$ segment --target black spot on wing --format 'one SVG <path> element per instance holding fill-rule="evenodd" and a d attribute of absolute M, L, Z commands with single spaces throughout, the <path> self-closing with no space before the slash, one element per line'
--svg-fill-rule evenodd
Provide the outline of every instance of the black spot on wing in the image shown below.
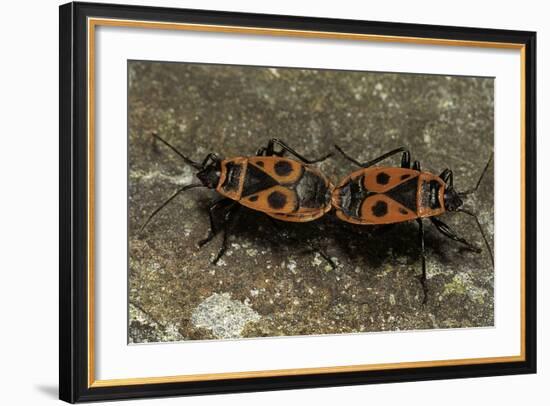
<path fill-rule="evenodd" d="M 274 209 L 281 209 L 286 206 L 287 198 L 283 193 L 276 191 L 270 193 L 267 199 L 269 206 Z"/>
<path fill-rule="evenodd" d="M 404 208 L 399 208 L 399 213 L 403 215 L 407 215 L 408 214 L 407 210 L 403 209 Z"/>
<path fill-rule="evenodd" d="M 373 215 L 377 217 L 381 217 L 385 216 L 388 212 L 388 206 L 386 202 L 381 200 L 379 200 L 371 207 Z"/>
<path fill-rule="evenodd" d="M 293 169 L 292 165 L 287 161 L 280 160 L 282 161 L 277 161 L 274 166 L 274 170 L 277 175 L 280 176 L 287 176 L 291 173 L 292 173 Z"/>
<path fill-rule="evenodd" d="M 381 172 L 377 174 L 376 179 L 377 183 L 381 185 L 385 185 L 389 183 L 390 177 L 391 176 L 384 172 Z"/>
<path fill-rule="evenodd" d="M 258 195 L 255 195 L 251 196 L 247 199 L 250 199 L 248 200 L 254 202 L 258 200 L 259 196 L 258 198 Z"/>
<path fill-rule="evenodd" d="M 256 193 L 260 191 L 265 190 L 279 184 L 279 183 L 265 172 L 258 168 L 253 165 L 248 165 L 247 168 L 244 179 L 244 183 L 242 193 L 242 198 Z"/>

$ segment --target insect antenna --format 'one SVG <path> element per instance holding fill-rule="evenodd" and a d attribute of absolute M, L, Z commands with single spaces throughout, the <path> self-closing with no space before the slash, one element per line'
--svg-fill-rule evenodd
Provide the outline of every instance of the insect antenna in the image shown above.
<path fill-rule="evenodd" d="M 459 197 L 465 197 L 476 192 L 478 189 L 481 183 L 483 178 L 487 171 L 493 159 L 493 153 L 491 153 L 491 155 L 481 174 L 475 187 L 466 191 L 458 193 Z"/>
<path fill-rule="evenodd" d="M 474 218 L 477 224 L 479 230 L 482 236 L 486 246 L 487 250 L 489 254 L 494 268 L 494 257 L 489 243 L 483 230 L 483 228 L 478 218 L 475 213 L 472 212 L 463 208 L 460 208 L 456 211 L 464 213 Z"/>
<path fill-rule="evenodd" d="M 178 190 L 170 197 L 150 214 L 146 221 L 144 223 L 139 230 L 140 234 L 143 230 L 156 214 L 172 201 L 173 199 L 181 193 L 187 190 L 200 187 L 206 187 L 202 184 L 190 184 L 184 186 Z"/>
<path fill-rule="evenodd" d="M 199 170 L 203 169 L 203 166 L 199 163 L 194 161 L 187 157 L 179 151 L 173 146 L 165 140 L 163 139 L 155 133 L 152 133 L 152 136 L 156 139 L 160 141 L 167 146 L 178 155 L 188 164 L 193 167 Z"/>

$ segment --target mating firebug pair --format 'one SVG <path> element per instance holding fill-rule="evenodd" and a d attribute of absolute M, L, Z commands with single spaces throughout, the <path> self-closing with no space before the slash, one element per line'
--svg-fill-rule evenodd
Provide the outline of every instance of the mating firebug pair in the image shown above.
<path fill-rule="evenodd" d="M 463 198 L 477 190 L 490 164 L 492 157 L 485 167 L 475 187 L 465 192 L 456 192 L 453 183 L 453 172 L 447 168 L 439 175 L 421 171 L 419 161 L 411 163 L 410 152 L 404 148 L 398 148 L 362 164 L 352 158 L 336 145 L 336 149 L 348 160 L 360 168 L 346 177 L 336 186 L 322 173 L 312 165 L 332 157 L 332 152 L 318 159 L 306 159 L 279 139 L 272 139 L 253 156 L 223 159 L 212 153 L 207 155 L 201 163 L 191 160 L 158 135 L 152 134 L 156 139 L 162 142 L 198 171 L 196 175 L 200 182 L 183 186 L 150 215 L 142 227 L 142 230 L 155 214 L 181 193 L 192 188 L 204 187 L 216 190 L 220 196 L 209 205 L 210 230 L 207 237 L 198 243 L 201 246 L 213 239 L 219 230 L 214 221 L 214 212 L 224 209 L 224 240 L 214 262 L 218 261 L 226 250 L 227 240 L 227 225 L 235 220 L 238 209 L 242 206 L 265 213 L 273 219 L 289 222 L 307 222 L 318 219 L 334 208 L 338 218 L 346 222 L 361 225 L 374 225 L 391 224 L 414 220 L 418 223 L 422 262 L 422 274 L 420 278 L 426 298 L 426 260 L 424 252 L 424 238 L 423 219 L 429 219 L 439 232 L 447 237 L 464 245 L 475 252 L 482 252 L 479 248 L 458 235 L 437 217 L 447 211 L 463 212 L 474 218 L 493 261 L 492 253 L 478 218 L 474 213 L 463 208 Z M 378 163 L 398 153 L 402 154 L 401 167 L 373 167 Z M 332 260 L 324 252 L 316 250 L 328 261 L 333 265 Z M 297 160 L 285 158 L 285 152 L 293 155 Z M 280 147 L 280 151 L 275 150 L 276 145 Z"/>

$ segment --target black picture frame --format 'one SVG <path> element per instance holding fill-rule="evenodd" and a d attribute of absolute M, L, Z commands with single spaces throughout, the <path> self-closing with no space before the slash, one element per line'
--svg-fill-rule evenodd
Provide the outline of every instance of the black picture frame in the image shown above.
<path fill-rule="evenodd" d="M 195 10 L 85 3 L 70 3 L 60 6 L 60 32 L 59 36 L 60 62 L 60 213 L 60 277 L 59 281 L 60 357 L 59 395 L 62 400 L 73 403 L 78 402 L 133 398 L 243 392 L 410 381 L 536 373 L 536 32 L 347 20 Z M 524 185 L 525 194 L 524 221 L 525 232 L 524 331 L 525 359 L 513 362 L 410 368 L 356 372 L 346 372 L 231 379 L 190 382 L 157 383 L 96 387 L 90 386 L 88 374 L 88 298 L 89 289 L 87 276 L 88 256 L 88 232 L 87 213 L 89 198 L 87 188 L 87 127 L 88 123 L 87 92 L 87 21 L 88 17 L 265 28 L 437 39 L 518 44 L 523 47 L 525 60 L 524 73 L 524 140 L 525 156 Z"/>

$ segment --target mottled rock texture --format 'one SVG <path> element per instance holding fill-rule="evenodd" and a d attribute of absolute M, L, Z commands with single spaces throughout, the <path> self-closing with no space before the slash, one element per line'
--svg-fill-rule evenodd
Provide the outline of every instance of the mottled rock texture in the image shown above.
<path fill-rule="evenodd" d="M 210 264 L 221 243 L 221 235 L 199 250 L 196 243 L 208 234 L 207 204 L 217 195 L 213 190 L 195 189 L 184 193 L 163 209 L 141 233 L 138 229 L 153 210 L 166 200 L 179 186 L 194 181 L 194 170 L 163 145 L 153 143 L 151 132 L 156 132 L 197 161 L 211 151 L 227 157 L 251 155 L 272 137 L 280 138 L 308 157 L 322 156 L 337 143 L 362 162 L 399 146 L 407 146 L 425 170 L 438 174 L 446 167 L 454 169 L 456 189 L 463 190 L 474 186 L 493 149 L 493 79 L 485 78 L 267 68 L 130 61 L 129 66 L 129 343 L 185 340 L 340 333 L 493 326 L 494 276 L 492 265 L 474 220 L 464 215 L 448 213 L 441 218 L 464 237 L 485 249 L 478 255 L 439 234 L 429 222 L 425 222 L 429 296 L 425 306 L 418 276 L 421 270 L 416 222 L 386 227 L 356 226 L 339 222 L 332 213 L 313 223 L 283 225 L 284 231 L 301 243 L 280 237 L 263 214 L 244 209 L 239 222 L 229 237 L 230 248 L 218 265 Z M 467 199 L 466 206 L 477 212 L 491 244 L 493 239 L 493 170 L 491 166 L 476 196 Z M 335 182 L 357 168 L 337 155 L 317 166 Z M 308 249 L 312 243 L 321 245 L 339 266 L 333 270 L 323 258 Z M 386 162 L 398 165 L 398 156 Z"/>

